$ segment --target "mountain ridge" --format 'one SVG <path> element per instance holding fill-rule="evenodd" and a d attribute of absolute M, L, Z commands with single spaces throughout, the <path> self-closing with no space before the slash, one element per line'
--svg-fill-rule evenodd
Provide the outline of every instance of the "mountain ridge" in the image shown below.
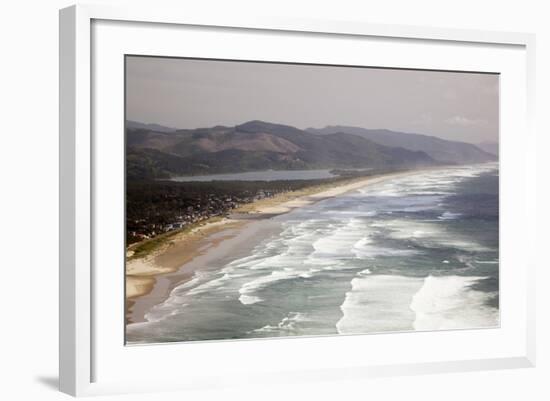
<path fill-rule="evenodd" d="M 341 133 L 323 136 L 310 133 L 291 126 L 254 120 L 233 127 L 219 126 L 189 130 L 177 130 L 169 133 L 143 128 L 127 127 L 126 149 L 127 155 L 127 171 L 129 179 L 140 179 L 163 178 L 178 175 L 213 174 L 223 172 L 238 172 L 267 169 L 281 169 L 352 168 L 394 168 L 427 166 L 437 164 L 432 158 L 420 151 L 415 152 L 396 147 L 387 147 L 357 136 Z"/>
<path fill-rule="evenodd" d="M 139 129 L 149 129 L 154 130 L 158 132 L 163 132 L 167 133 L 171 132 L 175 132 L 177 129 L 154 123 L 144 123 L 136 121 L 130 120 L 126 120 L 126 128 Z"/>
<path fill-rule="evenodd" d="M 457 164 L 457 160 L 436 159 L 429 153 L 434 151 L 428 145 L 428 152 L 420 146 L 412 146 L 402 139 L 403 145 L 397 141 L 390 146 L 351 132 L 341 132 L 340 126 L 326 127 L 338 131 L 334 132 L 304 130 L 288 125 L 253 120 L 232 127 L 219 125 L 209 128 L 185 129 L 175 129 L 169 132 L 156 130 L 154 125 L 143 124 L 139 125 L 127 124 L 126 146 L 127 160 L 127 174 L 129 179 L 146 179 L 165 178 L 177 175 L 186 175 L 226 173 L 270 169 L 283 170 L 329 168 L 373 168 L 377 169 L 400 168 L 411 168 L 445 164 Z M 490 156 L 479 149 L 472 151 L 467 144 L 459 143 L 458 148 L 465 146 L 477 155 L 476 161 L 490 161 Z M 434 153 L 441 155 L 441 151 Z"/>
<path fill-rule="evenodd" d="M 498 142 L 485 141 L 483 142 L 477 143 L 476 146 L 481 149 L 488 153 L 498 156 L 499 154 L 499 146 Z"/>
<path fill-rule="evenodd" d="M 359 127 L 334 125 L 321 128 L 307 128 L 306 131 L 312 133 L 320 135 L 325 135 L 340 132 L 356 135 L 386 146 L 399 146 L 409 150 L 415 151 L 422 150 L 435 160 L 443 163 L 460 164 L 476 163 L 488 161 L 493 161 L 497 159 L 495 155 L 485 151 L 473 144 L 457 141 L 448 140 L 438 137 L 415 133 L 407 133 L 383 129 L 368 129 Z"/>

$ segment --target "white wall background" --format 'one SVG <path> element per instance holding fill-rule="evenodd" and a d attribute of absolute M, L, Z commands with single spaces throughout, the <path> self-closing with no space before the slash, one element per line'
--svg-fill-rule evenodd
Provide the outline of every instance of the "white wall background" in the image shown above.
<path fill-rule="evenodd" d="M 1 212 L 0 225 L 0 398 L 8 400 L 54 400 L 68 398 L 57 392 L 57 355 L 58 163 L 58 9 L 74 3 L 66 0 L 11 0 L 0 4 L 0 136 Z M 149 1 L 159 7 L 172 3 L 188 8 L 190 13 L 195 9 L 211 10 L 214 14 L 246 13 L 346 20 L 363 20 L 367 22 L 532 32 L 537 34 L 537 128 L 539 139 L 539 202 L 538 247 L 545 249 L 550 221 L 546 205 L 550 204 L 548 184 L 550 134 L 547 111 L 550 105 L 550 26 L 545 1 L 460 0 L 450 1 L 424 0 L 335 1 L 327 2 L 310 0 L 228 1 L 158 1 Z M 377 379 L 354 382 L 331 382 L 249 390 L 243 389 L 186 394 L 174 393 L 120 396 L 115 399 L 144 400 L 196 399 L 255 400 L 343 399 L 476 400 L 550 400 L 550 315 L 546 309 L 550 304 L 550 277 L 548 260 L 541 260 L 538 269 L 538 366 L 533 369 Z M 96 0 L 97 3 L 124 4 L 133 2 L 128 0 Z"/>

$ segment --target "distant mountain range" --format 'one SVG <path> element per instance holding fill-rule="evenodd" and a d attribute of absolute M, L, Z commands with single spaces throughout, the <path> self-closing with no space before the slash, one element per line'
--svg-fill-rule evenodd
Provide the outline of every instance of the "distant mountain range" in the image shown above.
<path fill-rule="evenodd" d="M 490 153 L 472 144 L 461 142 L 445 140 L 440 138 L 419 134 L 398 132 L 382 129 L 367 129 L 355 127 L 343 126 L 329 126 L 320 129 L 308 128 L 307 132 L 324 135 L 333 134 L 337 132 L 345 133 L 359 136 L 382 145 L 393 147 L 397 146 L 414 151 L 423 151 L 435 160 L 447 164 L 463 164 L 485 162 L 485 161 L 496 160 L 495 154 Z"/>
<path fill-rule="evenodd" d="M 147 124 L 129 120 L 127 120 L 126 123 L 126 128 L 129 129 L 137 129 L 150 130 L 160 132 L 166 132 L 164 133 L 172 132 L 176 131 L 176 129 L 157 124 L 151 123 L 152 124 Z"/>
<path fill-rule="evenodd" d="M 273 169 L 361 168 L 409 168 L 443 164 L 471 163 L 495 160 L 496 157 L 470 144 L 449 141 L 429 136 L 380 130 L 368 130 L 351 127 L 331 127 L 303 130 L 291 126 L 258 121 L 252 121 L 232 127 L 218 126 L 207 128 L 178 130 L 154 124 L 145 124 L 126 121 L 127 179 L 142 179 L 159 178 L 182 175 L 210 174 Z"/>
<path fill-rule="evenodd" d="M 495 142 L 481 142 L 476 145 L 476 146 L 485 151 L 491 154 L 498 156 L 499 154 L 499 144 Z"/>

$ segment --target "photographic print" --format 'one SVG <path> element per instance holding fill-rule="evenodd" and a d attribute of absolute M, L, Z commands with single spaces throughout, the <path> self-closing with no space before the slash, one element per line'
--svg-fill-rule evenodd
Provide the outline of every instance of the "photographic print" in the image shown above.
<path fill-rule="evenodd" d="M 125 56 L 125 254 L 125 342 L 131 344 L 402 332 L 499 327 L 499 74 L 328 65 L 138 56 Z"/>

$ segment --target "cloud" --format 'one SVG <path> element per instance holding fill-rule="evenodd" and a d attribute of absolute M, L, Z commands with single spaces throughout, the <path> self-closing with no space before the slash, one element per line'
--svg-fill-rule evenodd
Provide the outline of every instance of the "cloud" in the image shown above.
<path fill-rule="evenodd" d="M 434 120 L 431 114 L 427 113 L 422 113 L 419 117 L 412 121 L 412 124 L 417 125 L 428 125 L 432 124 Z"/>
<path fill-rule="evenodd" d="M 482 125 L 487 123 L 487 121 L 483 119 L 472 119 L 462 116 L 454 116 L 445 120 L 445 122 L 451 125 L 467 127 L 469 126 Z"/>

